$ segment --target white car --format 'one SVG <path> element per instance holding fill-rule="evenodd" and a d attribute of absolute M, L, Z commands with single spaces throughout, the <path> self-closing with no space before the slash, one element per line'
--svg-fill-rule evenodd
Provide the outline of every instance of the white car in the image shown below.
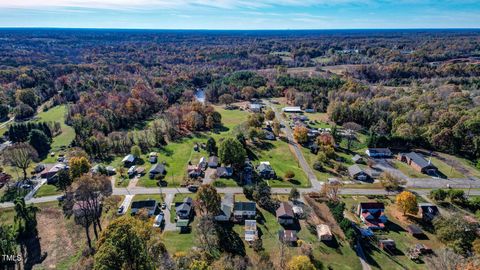
<path fill-rule="evenodd" d="M 131 166 L 128 170 L 127 172 L 129 176 L 130 174 L 130 176 L 135 174 L 136 172 L 136 166 Z"/>
<path fill-rule="evenodd" d="M 153 227 L 157 228 L 161 227 L 164 221 L 164 215 L 162 214 L 160 214 L 156 216 L 154 222 Z"/>

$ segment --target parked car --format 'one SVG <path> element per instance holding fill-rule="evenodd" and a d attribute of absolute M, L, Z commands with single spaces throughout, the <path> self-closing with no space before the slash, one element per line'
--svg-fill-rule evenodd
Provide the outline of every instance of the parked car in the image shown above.
<path fill-rule="evenodd" d="M 199 188 L 198 185 L 190 185 L 186 188 L 191 192 L 196 192 L 198 189 Z"/>
<path fill-rule="evenodd" d="M 133 176 L 136 172 L 136 166 L 131 166 L 128 170 L 127 172 L 129 176 Z"/>
<path fill-rule="evenodd" d="M 57 197 L 57 200 L 60 202 L 64 201 L 66 197 L 65 195 L 60 195 L 62 196 Z"/>
<path fill-rule="evenodd" d="M 167 206 L 165 202 L 164 201 L 161 205 L 161 209 L 163 210 L 166 209 L 166 205 Z"/>
<path fill-rule="evenodd" d="M 124 211 L 124 205 L 122 205 L 118 208 L 117 213 L 118 215 L 122 215 Z"/>

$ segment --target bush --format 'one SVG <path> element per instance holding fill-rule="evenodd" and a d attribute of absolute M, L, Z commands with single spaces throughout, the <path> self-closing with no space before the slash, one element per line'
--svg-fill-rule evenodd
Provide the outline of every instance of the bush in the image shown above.
<path fill-rule="evenodd" d="M 286 180 L 287 179 L 291 179 L 295 177 L 295 173 L 292 171 L 286 171 L 284 176 Z"/>
<path fill-rule="evenodd" d="M 434 200 L 437 201 L 444 201 L 447 195 L 447 192 L 445 190 L 441 189 L 436 189 L 431 191 L 429 197 Z"/>
<path fill-rule="evenodd" d="M 448 191 L 448 195 L 447 195 L 450 201 L 453 202 L 460 203 L 465 201 L 465 195 L 463 190 L 460 190 L 452 189 Z"/>

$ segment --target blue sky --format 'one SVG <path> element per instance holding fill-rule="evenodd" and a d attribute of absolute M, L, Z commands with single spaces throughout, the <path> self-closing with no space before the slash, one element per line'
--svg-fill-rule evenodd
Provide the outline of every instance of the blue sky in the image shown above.
<path fill-rule="evenodd" d="M 447 1 L 443 0 L 363 0 L 357 1 L 343 0 L 175 0 L 7 0 L 0 0 L 0 27 L 53 27 L 96 28 L 138 28 L 161 29 L 341 29 L 364 28 L 480 28 L 480 0 Z"/>

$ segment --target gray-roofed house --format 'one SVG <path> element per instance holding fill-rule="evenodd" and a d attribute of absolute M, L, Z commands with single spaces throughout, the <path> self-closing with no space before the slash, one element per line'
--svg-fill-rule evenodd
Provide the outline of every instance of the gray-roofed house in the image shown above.
<path fill-rule="evenodd" d="M 218 167 L 216 170 L 216 175 L 220 178 L 228 178 L 232 176 L 233 174 L 233 168 L 231 167 L 227 167 L 221 166 L 223 167 Z"/>
<path fill-rule="evenodd" d="M 208 160 L 208 167 L 213 168 L 217 168 L 218 166 L 218 157 L 216 156 L 210 156 Z"/>
<path fill-rule="evenodd" d="M 378 158 L 387 158 L 392 156 L 392 153 L 389 148 L 368 148 L 365 152 L 369 157 Z"/>
<path fill-rule="evenodd" d="M 223 198 L 220 207 L 220 212 L 216 217 L 215 215 L 215 220 L 220 221 L 229 221 L 231 217 L 233 212 L 234 202 L 234 194 L 232 193 L 226 193 Z"/>
<path fill-rule="evenodd" d="M 257 171 L 260 176 L 265 179 L 272 179 L 276 178 L 276 174 L 274 170 L 271 166 L 269 162 L 261 162 L 259 166 L 257 167 Z"/>
<path fill-rule="evenodd" d="M 251 218 L 255 218 L 256 214 L 256 203 L 254 202 L 236 202 L 234 203 L 233 214 L 235 219 L 238 220 L 242 220 Z"/>
<path fill-rule="evenodd" d="M 348 171 L 351 178 L 357 180 L 361 181 L 365 181 L 371 178 L 371 175 L 369 174 L 359 166 L 357 165 L 353 165 L 349 167 L 348 166 Z"/>
<path fill-rule="evenodd" d="M 131 213 L 132 215 L 136 215 L 141 209 L 146 209 L 149 217 L 155 215 L 158 209 L 158 204 L 156 200 L 143 200 L 141 201 L 136 201 L 132 202 L 130 209 L 131 209 Z"/>
<path fill-rule="evenodd" d="M 154 179 L 157 175 L 164 175 L 166 174 L 166 170 L 164 165 L 160 163 L 156 163 L 158 164 L 153 165 L 149 172 L 149 177 L 150 179 Z"/>
<path fill-rule="evenodd" d="M 297 236 L 297 232 L 294 230 L 280 230 L 279 233 L 279 240 L 284 243 L 289 245 L 294 246 L 297 244 L 298 237 Z"/>
<path fill-rule="evenodd" d="M 364 161 L 363 157 L 357 154 L 356 155 L 352 157 L 352 161 L 357 164 L 359 164 L 364 163 Z"/>
<path fill-rule="evenodd" d="M 135 156 L 131 154 L 130 154 L 126 156 L 122 159 L 122 163 L 123 162 L 125 166 L 127 166 L 131 164 L 135 161 Z"/>
<path fill-rule="evenodd" d="M 192 214 L 192 210 L 193 202 L 192 198 L 188 197 L 187 197 L 180 203 L 176 203 L 175 209 L 176 211 L 177 219 L 181 220 L 179 219 L 189 220 Z"/>
<path fill-rule="evenodd" d="M 255 112 L 257 113 L 262 111 L 262 105 L 257 103 L 250 103 L 249 106 L 250 111 Z"/>
<path fill-rule="evenodd" d="M 293 224 L 295 220 L 295 216 L 291 205 L 287 202 L 282 202 L 279 207 L 276 211 L 276 215 L 278 223 L 285 226 L 285 225 L 289 225 Z"/>
<path fill-rule="evenodd" d="M 431 161 L 427 160 L 421 155 L 415 152 L 412 152 L 408 153 L 403 153 L 399 154 L 397 158 L 401 161 L 406 163 L 412 167 L 414 169 L 419 172 L 426 174 L 433 175 L 431 174 L 436 174 L 438 171 L 437 167 L 432 164 Z"/>
<path fill-rule="evenodd" d="M 430 222 L 431 221 L 437 216 L 440 214 L 439 211 L 438 207 L 436 205 L 429 203 L 419 203 L 418 206 L 419 213 L 421 217 L 424 221 Z"/>

